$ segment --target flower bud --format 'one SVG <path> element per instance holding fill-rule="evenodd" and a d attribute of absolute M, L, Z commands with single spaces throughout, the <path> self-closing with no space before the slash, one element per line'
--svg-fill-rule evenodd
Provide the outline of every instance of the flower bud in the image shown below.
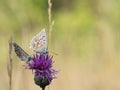
<path fill-rule="evenodd" d="M 40 77 L 35 74 L 34 79 L 35 84 L 41 87 L 42 88 L 44 88 L 51 83 L 52 79 L 50 80 L 49 80 L 44 76 L 40 78 Z"/>

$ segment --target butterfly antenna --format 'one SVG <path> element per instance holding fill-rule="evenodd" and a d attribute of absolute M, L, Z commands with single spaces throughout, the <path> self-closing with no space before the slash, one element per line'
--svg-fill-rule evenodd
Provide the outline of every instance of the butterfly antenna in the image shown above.
<path fill-rule="evenodd" d="M 56 55 L 58 55 L 58 54 L 52 51 L 49 51 L 52 53 Z"/>

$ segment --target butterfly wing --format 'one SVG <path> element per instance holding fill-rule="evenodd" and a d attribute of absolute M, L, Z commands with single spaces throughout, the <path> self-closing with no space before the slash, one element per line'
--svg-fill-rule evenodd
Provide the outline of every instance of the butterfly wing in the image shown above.
<path fill-rule="evenodd" d="M 14 50 L 16 54 L 22 61 L 26 61 L 27 62 L 31 60 L 31 58 L 20 46 L 15 43 L 13 43 L 14 49 Z"/>
<path fill-rule="evenodd" d="M 35 52 L 38 53 L 47 53 L 47 39 L 45 29 L 43 29 L 35 36 L 34 36 L 30 43 L 30 49 Z"/>

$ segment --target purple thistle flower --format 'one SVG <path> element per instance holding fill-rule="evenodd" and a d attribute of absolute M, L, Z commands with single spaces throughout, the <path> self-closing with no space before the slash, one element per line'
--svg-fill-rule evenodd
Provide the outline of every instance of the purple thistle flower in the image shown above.
<path fill-rule="evenodd" d="M 36 84 L 43 88 L 45 88 L 45 86 L 49 85 L 51 83 L 52 79 L 56 78 L 55 75 L 58 71 L 57 71 L 53 69 L 52 68 L 53 61 L 52 60 L 53 57 L 48 55 L 47 53 L 47 55 L 43 54 L 38 54 L 34 55 L 31 61 L 27 63 L 29 68 L 30 69 L 31 69 L 35 72 L 35 76 L 34 79 Z"/>

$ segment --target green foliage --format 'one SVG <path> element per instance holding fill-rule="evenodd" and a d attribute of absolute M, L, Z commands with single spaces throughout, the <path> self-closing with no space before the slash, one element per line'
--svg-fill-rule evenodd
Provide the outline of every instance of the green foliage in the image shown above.
<path fill-rule="evenodd" d="M 115 33 L 120 31 L 119 30 L 119 19 L 120 15 L 119 10 L 120 6 L 120 2 L 116 0 L 114 1 L 109 2 L 105 2 L 98 0 L 91 0 L 93 1 L 85 0 L 53 0 L 53 5 L 52 18 L 54 19 L 55 23 L 52 34 L 52 49 L 55 50 L 55 49 L 66 54 L 63 55 L 67 55 L 71 54 L 77 56 L 81 56 L 85 57 L 86 54 L 90 55 L 96 53 L 96 49 L 101 48 L 98 44 L 103 42 L 99 40 L 99 35 L 101 31 L 104 33 L 106 32 L 104 25 L 100 27 L 103 27 L 105 30 L 101 30 L 99 26 L 101 21 L 104 23 L 107 23 L 109 28 L 111 28 L 112 29 L 107 31 L 110 32 L 114 32 L 111 36 L 113 36 L 116 43 L 119 37 L 116 37 L 116 35 L 119 36 L 119 33 Z M 0 40 L 2 44 L 1 45 L 2 49 L 0 51 L 3 55 L 2 59 L 6 58 L 4 56 L 6 52 L 7 42 L 6 42 L 10 36 L 13 36 L 13 40 L 17 41 L 18 43 L 22 42 L 24 44 L 28 51 L 29 51 L 28 47 L 30 39 L 38 32 L 39 32 L 41 28 L 45 28 L 48 29 L 48 14 L 47 12 L 48 6 L 47 0 L 11 0 L 13 1 L 5 0 L 1 0 L 0 7 L 0 33 Z M 119 48 L 118 44 L 117 47 Z"/>

